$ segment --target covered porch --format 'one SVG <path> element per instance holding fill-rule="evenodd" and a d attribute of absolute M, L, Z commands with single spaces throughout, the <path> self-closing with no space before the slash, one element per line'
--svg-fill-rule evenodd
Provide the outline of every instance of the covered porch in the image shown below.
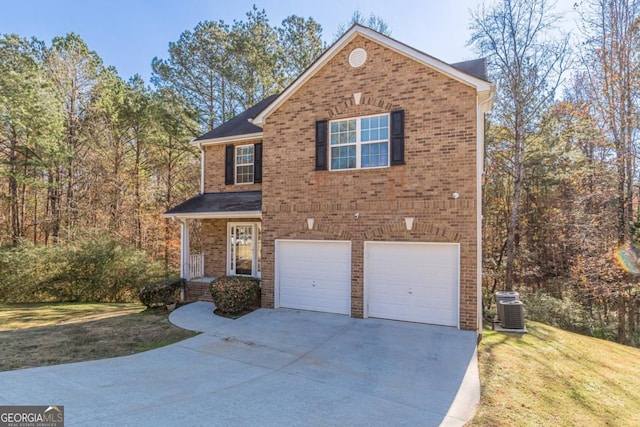
<path fill-rule="evenodd" d="M 224 275 L 240 275 L 260 277 L 261 269 L 261 204 L 262 196 L 260 191 L 207 193 L 192 198 L 169 210 L 162 215 L 180 223 L 180 275 L 187 282 L 181 296 L 183 301 L 210 300 L 209 285 L 214 278 Z M 201 247 L 192 254 L 191 236 L 193 221 L 199 221 Z"/>

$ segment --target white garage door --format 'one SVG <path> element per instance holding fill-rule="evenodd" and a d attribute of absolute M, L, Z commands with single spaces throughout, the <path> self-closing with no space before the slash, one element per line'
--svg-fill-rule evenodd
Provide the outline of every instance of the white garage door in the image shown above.
<path fill-rule="evenodd" d="M 372 317 L 451 326 L 458 326 L 459 252 L 459 244 L 432 243 L 379 242 L 365 242 L 365 290 L 368 300 L 368 316 Z"/>
<path fill-rule="evenodd" d="M 351 274 L 351 242 L 333 241 L 279 240 L 276 243 L 276 286 L 278 291 L 279 307 L 292 308 L 343 314 L 350 314 Z"/>

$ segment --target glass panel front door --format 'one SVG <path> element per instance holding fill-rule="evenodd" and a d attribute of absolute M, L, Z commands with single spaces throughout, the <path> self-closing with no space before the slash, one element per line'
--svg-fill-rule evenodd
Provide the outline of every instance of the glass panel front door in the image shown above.
<path fill-rule="evenodd" d="M 253 269 L 253 225 L 249 225 L 247 226 L 235 226 L 234 242 L 235 264 L 235 274 L 240 275 L 252 275 Z"/>
<path fill-rule="evenodd" d="M 231 224 L 229 230 L 229 275 L 243 275 L 260 277 L 260 255 L 259 253 L 261 244 L 260 239 L 260 223 L 244 223 L 242 224 Z"/>

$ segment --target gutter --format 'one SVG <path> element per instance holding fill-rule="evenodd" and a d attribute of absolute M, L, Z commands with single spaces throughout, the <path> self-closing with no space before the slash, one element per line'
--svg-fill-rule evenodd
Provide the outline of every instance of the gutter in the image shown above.
<path fill-rule="evenodd" d="M 222 219 L 227 218 L 231 219 L 250 218 L 262 218 L 262 211 L 236 211 L 234 212 L 213 212 L 191 213 L 178 214 L 174 213 L 168 214 L 161 214 L 162 217 L 171 219 L 177 222 L 181 222 L 187 219 Z"/>

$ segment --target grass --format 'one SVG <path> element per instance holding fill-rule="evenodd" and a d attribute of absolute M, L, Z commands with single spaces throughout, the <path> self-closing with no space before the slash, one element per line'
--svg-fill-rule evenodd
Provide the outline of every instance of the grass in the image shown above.
<path fill-rule="evenodd" d="M 0 354 L 0 371 L 12 370 L 32 367 L 99 359 L 127 355 L 144 351 L 170 344 L 195 335 L 195 333 L 178 328 L 169 323 L 167 311 L 160 310 L 145 310 L 144 306 L 137 304 L 0 304 Z"/>
<path fill-rule="evenodd" d="M 546 425 L 569 426 L 640 426 L 640 349 L 633 348 L 602 340 L 572 333 L 539 323 L 527 321 L 528 334 L 502 333 L 485 329 L 478 349 L 480 374 L 482 389 L 481 403 L 475 418 L 467 426 L 537 426 Z"/>
<path fill-rule="evenodd" d="M 640 425 L 640 350 L 610 342 L 568 332 L 539 323 L 527 321 L 528 334 L 500 333 L 485 328 L 478 350 L 482 393 L 481 403 L 476 416 L 469 426 L 634 426 Z M 160 310 L 148 311 L 138 304 L 14 304 L 0 306 L 0 371 L 121 356 L 161 347 L 195 335 L 169 324 L 166 312 Z"/>
<path fill-rule="evenodd" d="M 141 312 L 145 307 L 138 304 L 108 303 L 87 303 L 83 304 L 71 303 L 26 303 L 24 304 L 16 304 L 0 305 L 0 331 L 74 323 L 78 323 Z"/>

